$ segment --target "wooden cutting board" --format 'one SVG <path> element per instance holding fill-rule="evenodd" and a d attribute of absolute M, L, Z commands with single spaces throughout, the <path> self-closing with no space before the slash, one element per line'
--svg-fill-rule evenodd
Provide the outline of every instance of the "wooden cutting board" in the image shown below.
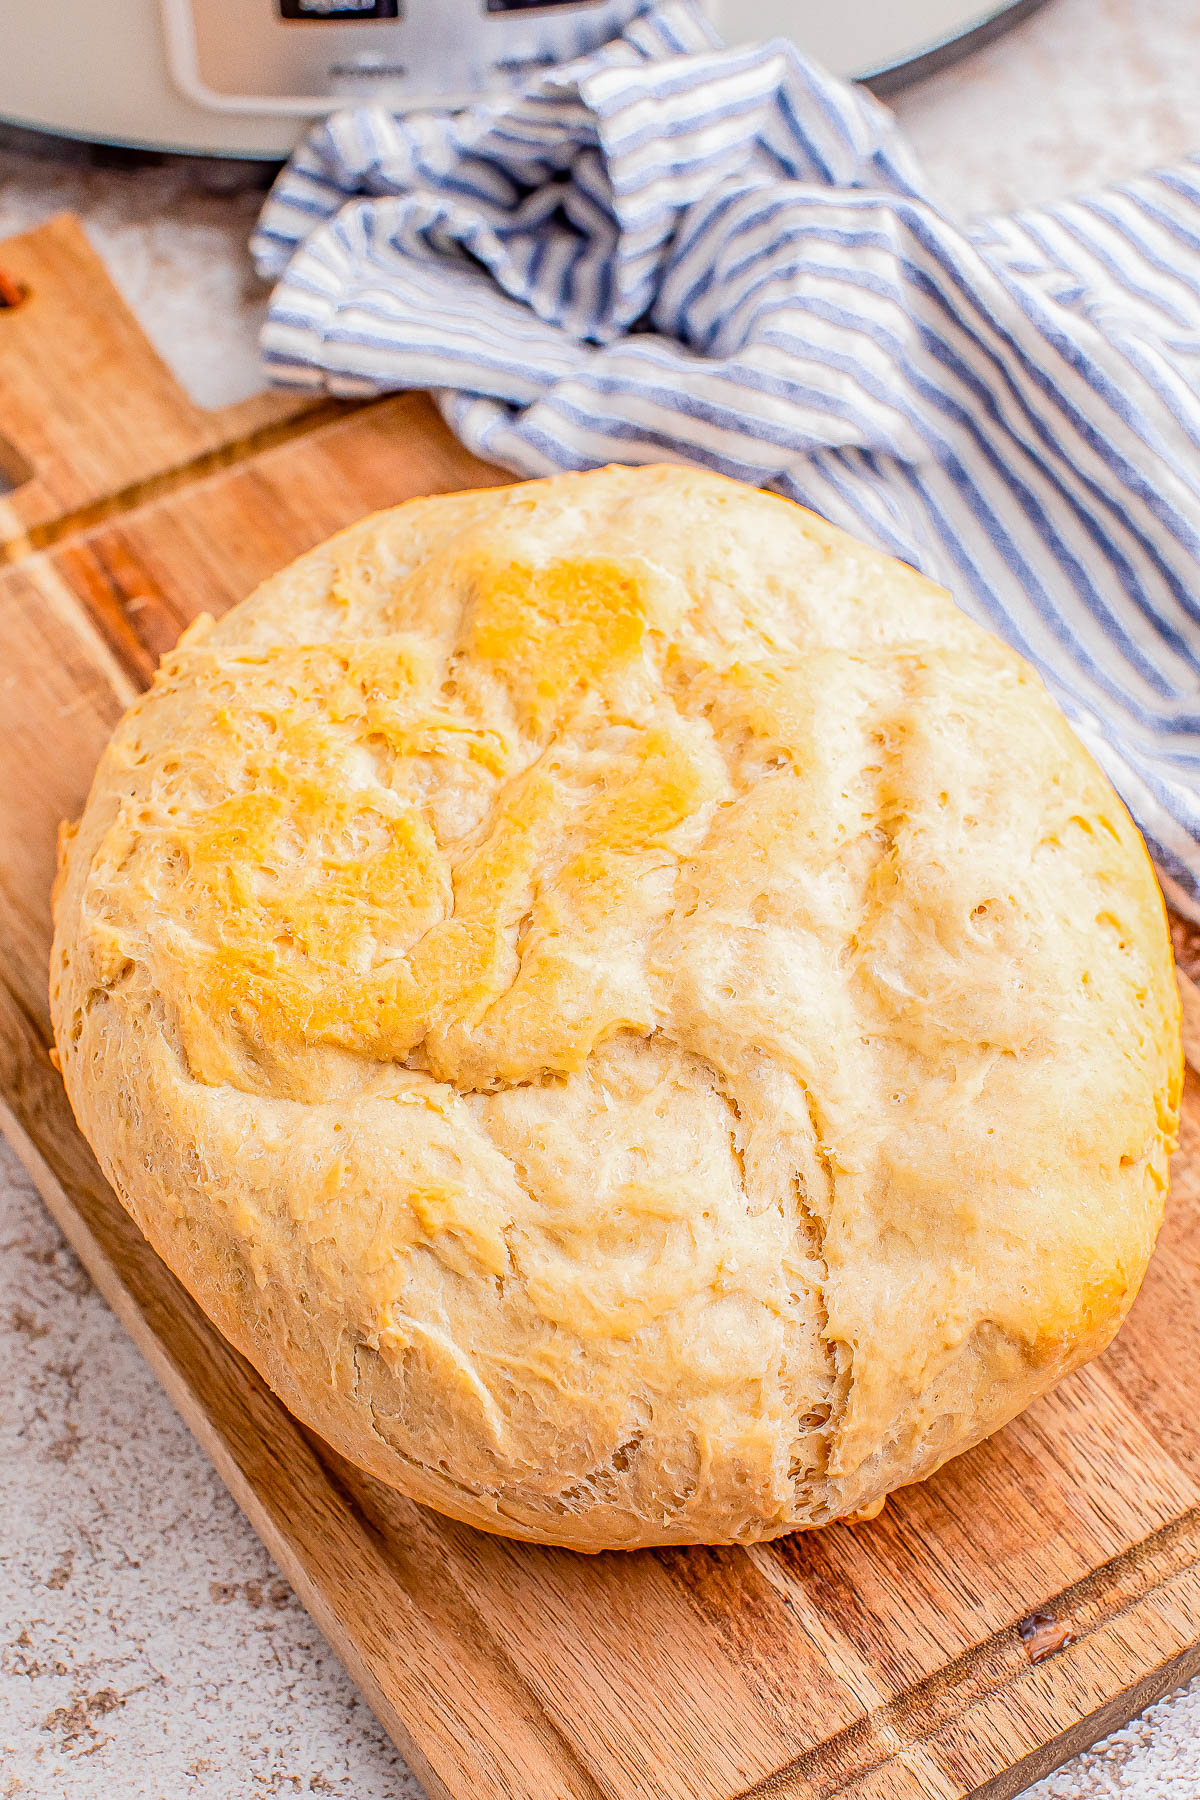
<path fill-rule="evenodd" d="M 0 245 L 0 267 L 28 296 L 0 320 L 0 564 L 0 1115 L 66 1235 L 434 1800 L 946 1800 L 1009 1796 L 1200 1667 L 1200 1084 L 1190 1080 L 1170 1216 L 1143 1292 L 1115 1347 L 987 1444 L 891 1502 L 880 1519 L 751 1548 L 583 1556 L 516 1545 L 439 1518 L 377 1485 L 308 1435 L 214 1330 L 126 1218 L 76 1130 L 47 1053 L 48 898 L 58 820 L 78 812 L 106 734 L 184 624 L 199 611 L 222 612 L 265 575 L 360 514 L 411 495 L 501 479 L 458 447 L 421 397 L 350 408 L 274 396 L 212 414 L 193 408 L 148 347 L 71 219 Z"/>

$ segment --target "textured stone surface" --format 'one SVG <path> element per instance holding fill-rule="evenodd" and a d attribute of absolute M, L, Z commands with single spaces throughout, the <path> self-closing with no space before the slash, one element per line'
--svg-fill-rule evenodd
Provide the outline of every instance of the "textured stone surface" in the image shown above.
<path fill-rule="evenodd" d="M 1127 177 L 1200 149 L 1200 86 L 1195 79 L 1198 15 L 1192 0 L 1051 0 L 1040 11 L 963 63 L 894 98 L 893 107 L 947 207 L 960 216 L 1051 201 Z"/>
<path fill-rule="evenodd" d="M 0 1687 L 0 1797 L 130 1800 L 320 1794 L 351 1800 L 397 1800 L 420 1791 L 51 1221 L 7 1149 L 0 1146 Z"/>
<path fill-rule="evenodd" d="M 229 1800 L 272 1795 L 334 1795 L 349 1800 L 408 1800 L 418 1789 L 49 1220 L 7 1150 L 0 1151 L 0 1800 Z M 1051 199 L 1200 147 L 1195 0 L 1051 0 L 1040 14 L 974 58 L 897 100 L 897 109 L 946 203 L 960 214 Z M 254 387 L 253 330 L 263 302 L 241 250 L 257 197 L 203 193 L 187 173 L 99 171 L 0 152 L 0 236 L 27 228 L 67 206 L 77 210 L 152 337 L 202 403 L 219 404 Z M 1193 1800 L 1200 1791 L 1200 1682 L 1031 1790 L 1026 1800 Z"/>

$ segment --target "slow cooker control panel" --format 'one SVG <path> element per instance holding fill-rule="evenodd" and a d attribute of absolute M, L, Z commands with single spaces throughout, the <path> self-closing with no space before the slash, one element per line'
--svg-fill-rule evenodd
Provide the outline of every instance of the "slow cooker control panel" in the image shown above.
<path fill-rule="evenodd" d="M 646 0 L 160 0 L 172 76 L 187 97 L 216 110 L 316 114 L 354 103 L 377 103 L 397 110 L 468 104 L 483 93 L 510 86 L 524 76 L 594 49 L 618 32 L 643 6 Z"/>
<path fill-rule="evenodd" d="M 351 0 L 310 0 L 277 0 L 280 17 L 286 20 L 324 22 L 340 20 L 365 20 L 395 19 L 400 16 L 398 0 L 362 0 L 358 5 Z"/>

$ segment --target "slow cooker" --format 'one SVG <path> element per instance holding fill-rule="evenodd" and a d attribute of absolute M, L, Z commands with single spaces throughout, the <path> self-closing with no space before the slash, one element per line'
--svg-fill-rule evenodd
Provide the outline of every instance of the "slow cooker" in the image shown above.
<path fill-rule="evenodd" d="M 0 122 L 98 142 L 220 156 L 277 159 L 287 154 L 309 120 L 342 105 L 371 100 L 399 110 L 465 104 L 480 93 L 518 81 L 532 70 L 567 59 L 602 43 L 644 7 L 643 0 L 71 0 L 0 0 Z M 884 89 L 917 70 L 928 69 L 1033 9 L 1038 0 L 750 0 L 704 0 L 725 42 L 785 35 L 831 68 Z"/>

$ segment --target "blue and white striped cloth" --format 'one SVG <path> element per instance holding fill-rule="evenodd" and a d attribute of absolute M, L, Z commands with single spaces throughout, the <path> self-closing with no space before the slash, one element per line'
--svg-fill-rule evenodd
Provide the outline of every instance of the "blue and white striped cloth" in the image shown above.
<path fill-rule="evenodd" d="M 356 396 L 409 387 L 432 387 L 447 420 L 471 450 L 527 476 L 616 462 L 680 461 L 774 488 L 930 574 L 1037 666 L 1138 819 L 1173 898 L 1200 918 L 1200 161 L 1190 160 L 1087 199 L 960 226 L 941 212 L 885 110 L 780 42 L 723 50 L 684 0 L 666 0 L 601 50 L 461 113 L 395 117 L 376 109 L 347 110 L 314 129 L 271 191 L 252 245 L 260 270 L 278 279 L 262 344 L 274 380 Z"/>

